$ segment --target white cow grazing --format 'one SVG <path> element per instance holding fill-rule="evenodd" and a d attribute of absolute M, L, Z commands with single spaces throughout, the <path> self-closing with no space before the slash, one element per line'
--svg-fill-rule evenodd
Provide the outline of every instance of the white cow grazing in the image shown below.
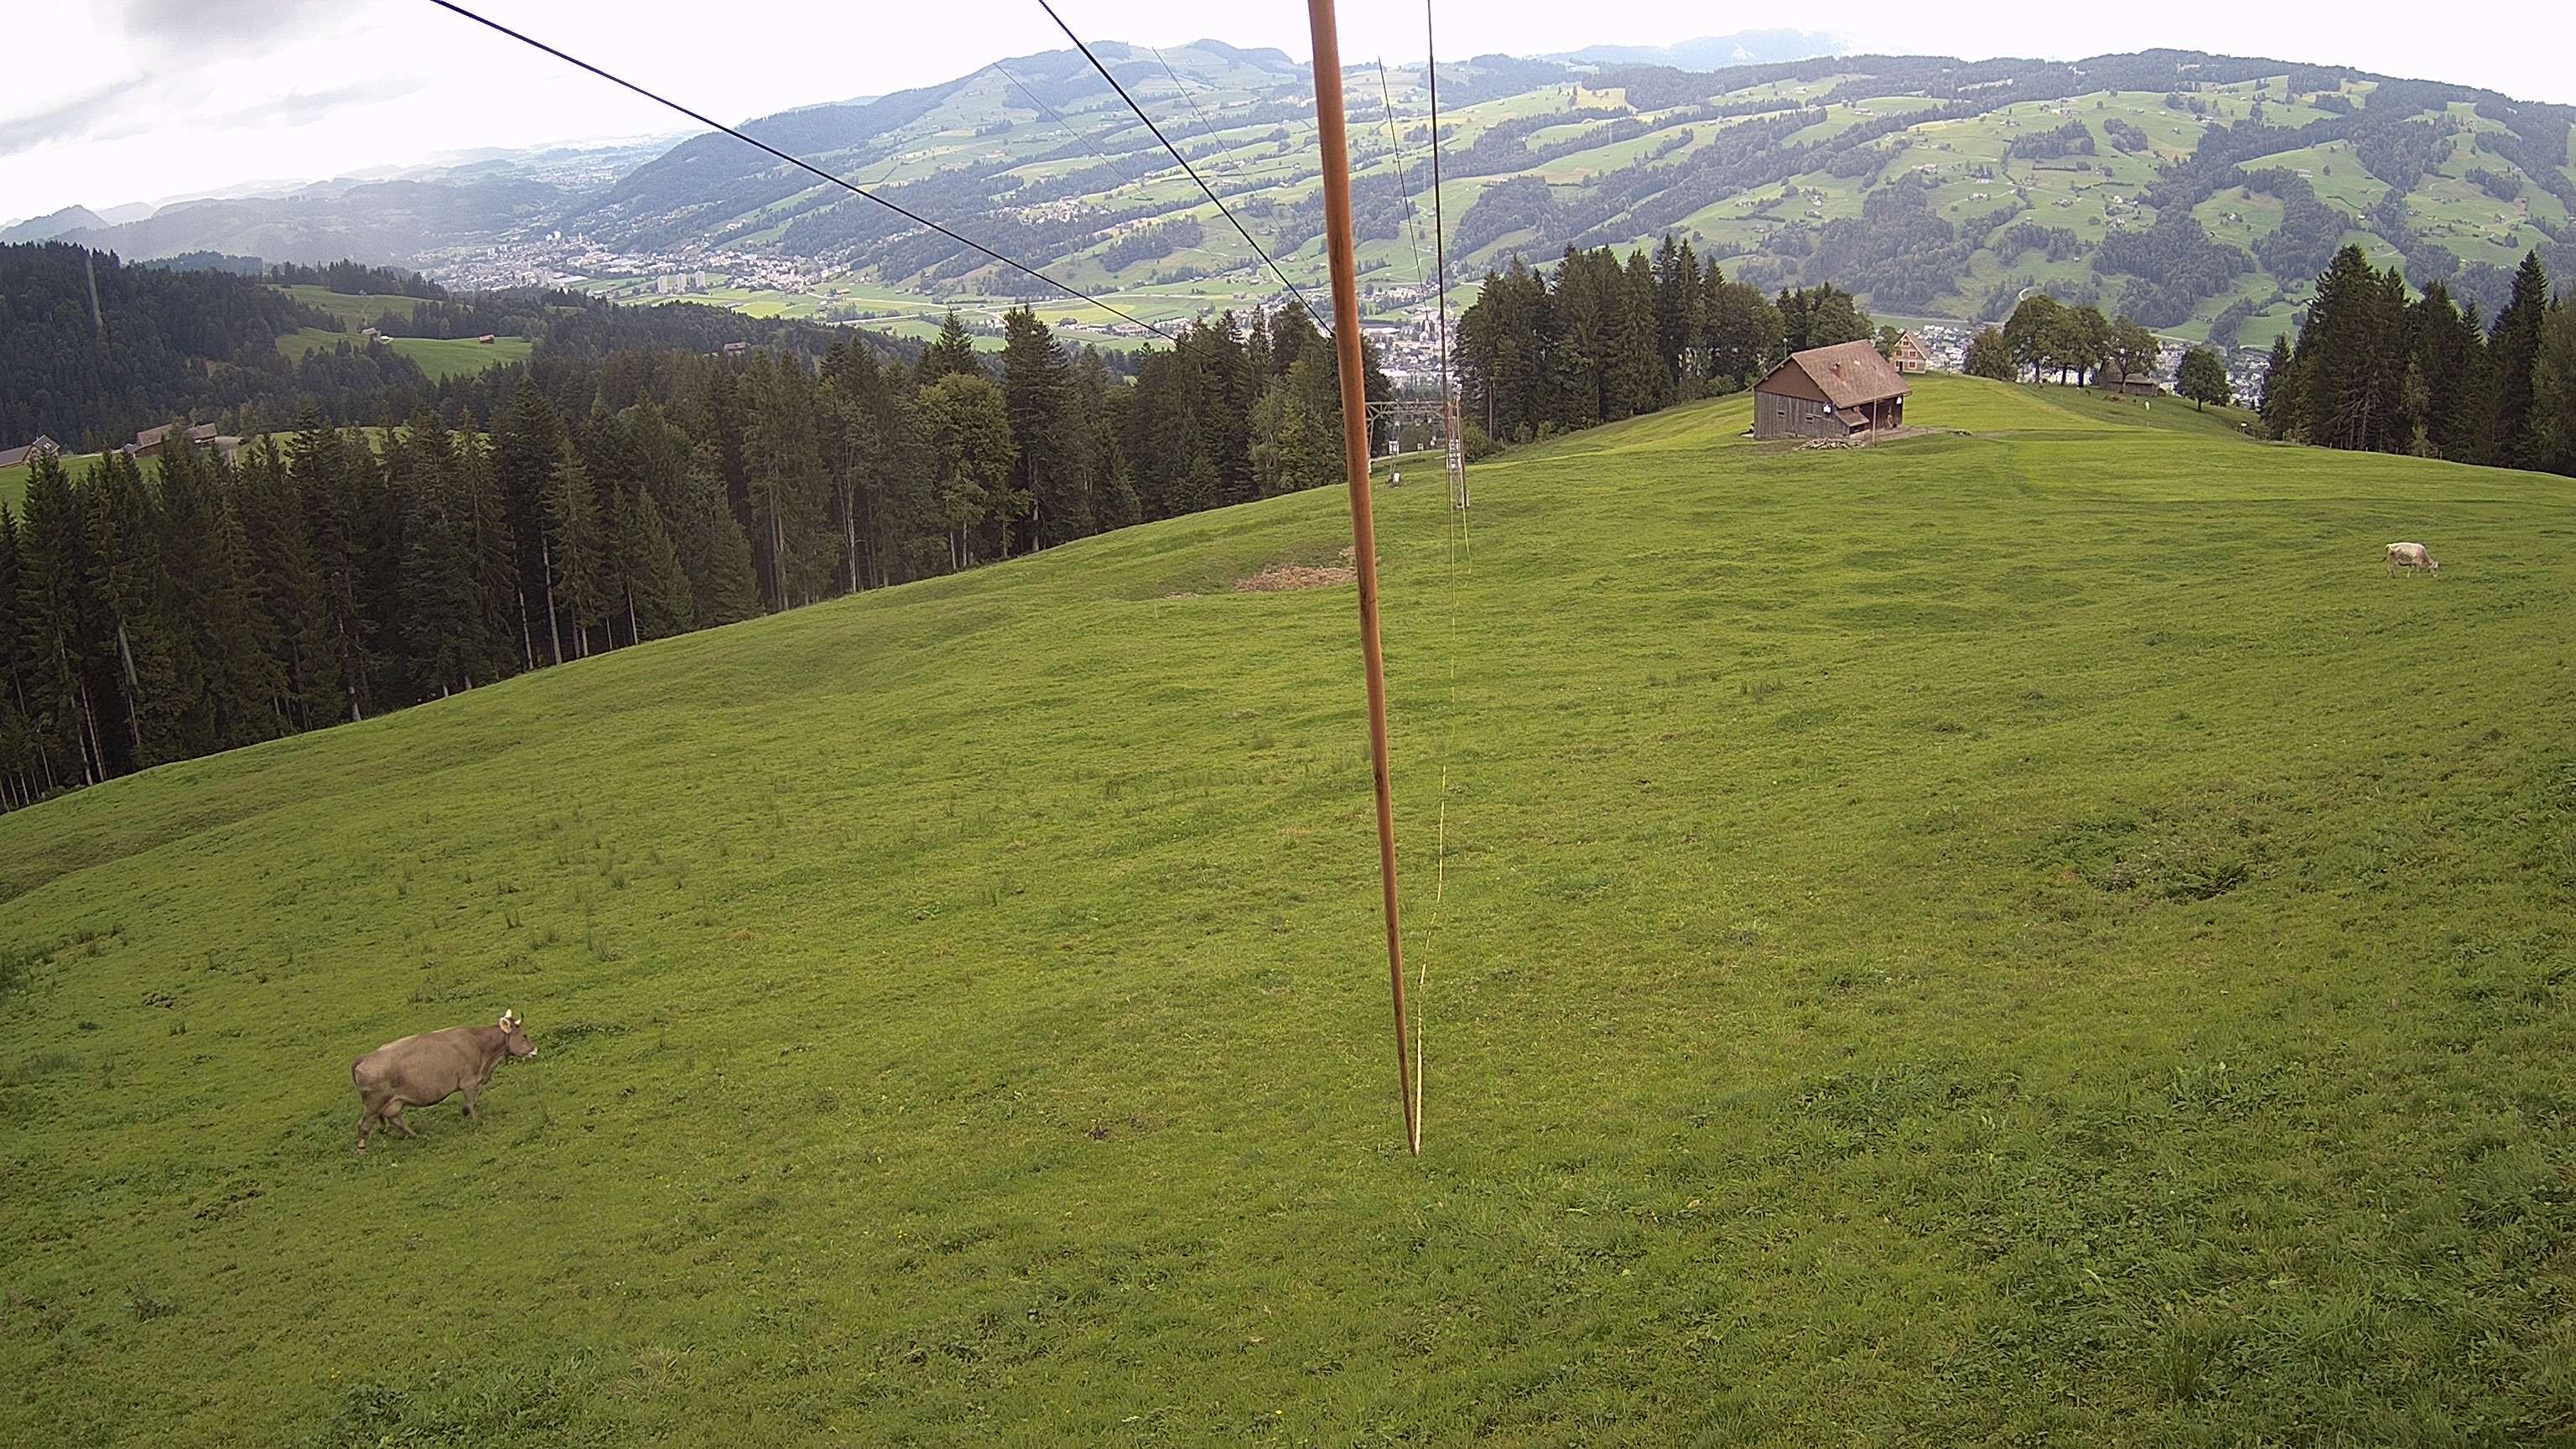
<path fill-rule="evenodd" d="M 2391 577 L 2401 568 L 2438 575 L 2440 564 L 2423 544 L 2416 542 L 2395 542 L 2388 545 L 2386 551 L 2386 570 Z"/>

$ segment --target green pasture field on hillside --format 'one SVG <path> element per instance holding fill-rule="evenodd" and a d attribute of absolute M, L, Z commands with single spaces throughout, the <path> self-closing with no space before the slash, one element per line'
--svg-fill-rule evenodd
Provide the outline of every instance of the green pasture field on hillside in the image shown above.
<path fill-rule="evenodd" d="M 0 504 L 15 510 L 22 507 L 30 469 L 27 464 L 21 463 L 7 467 L 0 467 Z M 77 474 L 99 461 L 103 454 L 64 454 L 61 459 L 68 470 Z"/>
<path fill-rule="evenodd" d="M 382 340 L 388 348 L 414 361 L 433 380 L 451 376 L 467 376 L 499 364 L 525 361 L 532 355 L 533 343 L 523 337 L 498 337 L 488 345 L 471 338 L 455 339 L 387 337 Z M 299 359 L 315 350 L 334 348 L 345 342 L 354 348 L 365 344 L 362 337 L 307 328 L 278 338 L 279 350 Z"/>
<path fill-rule="evenodd" d="M 408 320 L 415 312 L 419 299 L 395 295 L 362 295 L 338 293 L 316 284 L 297 284 L 281 288 L 297 300 L 347 322 L 353 334 L 361 328 L 374 325 L 389 312 Z"/>
<path fill-rule="evenodd" d="M 1352 589 L 1236 592 L 1273 564 L 1332 565 L 1350 536 L 1337 489 L 1097 537 L 996 567 L 616 653 L 362 724 L 155 770 L 0 818 L 1 1441 L 198 1445 L 1125 1443 L 2538 1444 L 2576 1435 L 2569 979 L 2576 976 L 2576 498 L 2567 479 L 2242 441 L 2223 419 L 1967 379 L 1924 377 L 1908 418 L 1943 433 L 1842 452 L 1751 443 L 1742 397 L 1556 439 L 1477 467 L 1465 564 L 1438 484 L 1378 494 L 1407 937 L 1425 1016 L 1428 1152 L 1399 1145 Z M 542 1055 L 500 1068 L 474 1128 L 450 1102 L 357 1157 L 349 1062 L 383 1040 L 521 1010 Z M 2386 578 L 2383 544 L 2430 542 L 2440 578 Z"/>

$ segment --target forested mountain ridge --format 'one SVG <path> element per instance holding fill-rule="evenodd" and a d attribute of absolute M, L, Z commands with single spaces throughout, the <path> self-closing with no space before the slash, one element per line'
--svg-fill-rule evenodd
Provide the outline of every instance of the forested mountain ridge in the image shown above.
<path fill-rule="evenodd" d="M 1440 78 L 1452 265 L 1466 279 L 1515 255 L 1551 259 L 1566 245 L 1648 245 L 1670 231 L 1764 289 L 1833 280 L 1882 313 L 1998 320 L 2028 287 L 2102 305 L 2178 336 L 2257 345 L 2288 328 L 2327 258 L 2345 241 L 2493 311 L 2522 253 L 2537 250 L 2556 275 L 2576 274 L 2575 108 L 2517 101 L 2486 90 L 2292 62 L 2164 50 L 2063 62 L 1843 55 L 1709 71 L 1487 56 L 1443 66 Z M 335 233 L 323 251 L 443 267 L 457 280 L 584 278 L 604 289 L 673 268 L 708 268 L 802 316 L 866 303 L 882 316 L 952 300 L 1033 294 L 981 257 L 721 136 L 692 138 L 598 186 L 486 172 L 340 191 L 317 210 L 363 206 L 366 248 Z M 748 130 L 1077 285 L 1118 287 L 1172 317 L 1254 301 L 1275 289 L 1204 197 L 1074 51 L 1008 59 L 952 80 L 861 102 L 801 108 L 749 123 Z M 1322 277 L 1311 92 L 1302 67 L 1281 54 L 1203 42 L 1162 51 L 1102 41 L 1102 58 L 1300 282 Z M 1418 67 L 1353 69 L 1350 89 L 1362 262 L 1380 288 L 1412 283 L 1429 199 L 1427 93 Z M 187 234 L 187 214 L 213 206 L 275 210 L 272 261 L 323 240 L 293 232 L 286 203 L 223 202 L 74 235 L 137 255 L 202 246 L 253 252 L 258 227 L 231 215 L 221 241 Z"/>
<path fill-rule="evenodd" d="M 48 436 L 76 452 L 95 452 L 172 418 L 223 422 L 235 433 L 293 426 L 308 414 L 334 423 L 373 423 L 403 418 L 426 406 L 452 416 L 492 414 L 502 393 L 489 376 L 430 377 L 402 351 L 401 338 L 472 339 L 487 334 L 533 343 L 541 366 L 592 362 L 619 349 L 668 348 L 704 353 L 738 342 L 818 359 L 848 332 L 811 323 L 748 315 L 700 305 L 629 309 L 575 293 L 534 289 L 455 295 L 414 276 L 342 262 L 326 267 L 277 266 L 263 273 L 132 264 L 61 242 L 0 245 L 0 447 Z M 879 336 L 879 351 L 910 358 L 915 347 Z"/>

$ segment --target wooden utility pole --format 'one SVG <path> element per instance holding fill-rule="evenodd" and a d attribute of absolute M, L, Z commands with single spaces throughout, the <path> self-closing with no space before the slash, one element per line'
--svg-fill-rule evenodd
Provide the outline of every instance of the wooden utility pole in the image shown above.
<path fill-rule="evenodd" d="M 1419 1155 L 1422 1143 L 1400 942 L 1385 683 L 1381 642 L 1370 472 L 1369 428 L 1359 317 L 1344 96 L 1333 0 L 1308 0 L 1324 201 L 1344 439 L 1372 749 L 1382 880 L 1383 908 L 1402 1108 L 1408 1150 Z"/>

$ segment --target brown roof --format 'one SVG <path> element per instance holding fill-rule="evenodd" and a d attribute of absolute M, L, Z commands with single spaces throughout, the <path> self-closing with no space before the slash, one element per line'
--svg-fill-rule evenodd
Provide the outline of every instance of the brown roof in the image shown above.
<path fill-rule="evenodd" d="M 192 426 L 187 431 L 187 436 L 191 441 L 200 442 L 212 441 L 217 435 L 218 429 L 216 424 L 208 423 Z"/>
<path fill-rule="evenodd" d="M 148 448 L 159 444 L 170 430 L 170 425 L 165 424 L 137 432 L 133 445 L 143 448 Z"/>
<path fill-rule="evenodd" d="M 1910 386 L 1891 362 L 1881 355 L 1873 342 L 1863 340 L 1795 353 L 1756 386 L 1756 391 L 1794 391 L 1807 396 L 1809 387 L 1836 408 L 1850 407 L 1909 394 Z M 1774 385 L 1787 380 L 1783 374 L 1793 374 L 1809 386 L 1782 388 Z"/>

